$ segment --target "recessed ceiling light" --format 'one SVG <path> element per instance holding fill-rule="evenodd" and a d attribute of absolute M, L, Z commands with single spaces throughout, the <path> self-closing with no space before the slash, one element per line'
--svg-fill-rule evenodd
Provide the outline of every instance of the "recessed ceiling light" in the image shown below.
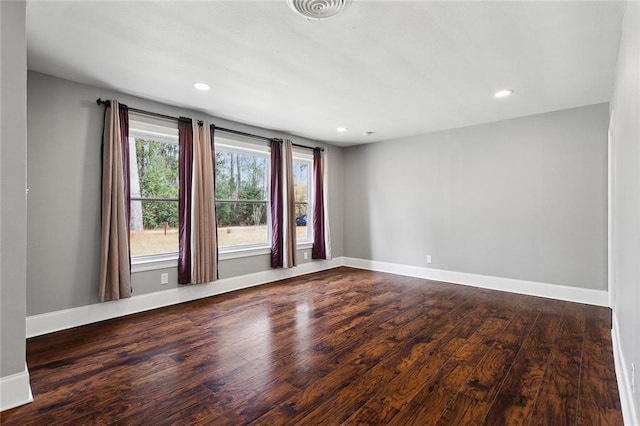
<path fill-rule="evenodd" d="M 335 129 L 337 130 L 335 131 L 341 132 L 345 132 L 349 129 L 346 127 L 339 127 Z"/>
<path fill-rule="evenodd" d="M 510 89 L 506 89 L 508 90 L 502 90 L 495 93 L 494 96 L 497 98 L 501 98 L 510 96 L 514 91 Z"/>
<path fill-rule="evenodd" d="M 208 84 L 203 82 L 197 82 L 193 84 L 194 88 L 201 91 L 207 91 L 211 89 L 211 85 Z"/>

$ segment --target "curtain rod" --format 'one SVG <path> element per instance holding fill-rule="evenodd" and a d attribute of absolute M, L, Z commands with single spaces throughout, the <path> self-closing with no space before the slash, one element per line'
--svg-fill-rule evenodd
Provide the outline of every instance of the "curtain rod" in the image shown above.
<path fill-rule="evenodd" d="M 236 130 L 216 126 L 212 125 L 215 130 L 258 139 L 269 141 L 276 141 L 281 143 L 284 141 L 279 138 L 270 138 L 263 136 L 248 133 Z M 131 107 L 128 107 L 129 111 L 141 114 L 174 121 L 179 121 L 181 118 L 154 112 Z M 324 152 L 324 148 L 318 147 L 311 147 L 304 145 L 292 143 L 293 146 L 301 148 L 314 150 L 317 149 Z M 99 97 L 96 101 L 97 105 L 101 105 L 106 106 L 110 104 L 110 100 L 103 100 Z M 204 122 L 199 120 L 197 124 L 202 125 Z"/>

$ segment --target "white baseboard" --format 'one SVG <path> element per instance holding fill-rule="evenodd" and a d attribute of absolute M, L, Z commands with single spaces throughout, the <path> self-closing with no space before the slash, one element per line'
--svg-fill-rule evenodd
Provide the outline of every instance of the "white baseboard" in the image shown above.
<path fill-rule="evenodd" d="M 4 377 L 0 377 L 0 411 L 4 411 L 18 406 L 32 402 L 33 398 L 30 386 L 27 366 L 25 364 L 25 370 L 15 374 Z"/>
<path fill-rule="evenodd" d="M 615 313 L 615 310 L 613 314 L 612 342 L 615 368 L 619 392 L 624 424 L 627 425 L 640 425 L 640 420 L 637 415 L 632 394 L 632 389 L 627 368 L 627 364 L 620 344 L 620 337 L 618 331 L 619 330 Z"/>
<path fill-rule="evenodd" d="M 187 286 L 135 296 L 117 301 L 101 303 L 30 316 L 26 318 L 26 337 L 32 337 L 122 316 L 238 290 L 297 276 L 333 268 L 344 265 L 359 268 L 439 281 L 510 292 L 602 306 L 608 306 L 607 291 L 586 289 L 535 282 L 420 267 L 345 257 L 339 257 L 331 260 L 310 262 L 291 269 L 283 269 L 271 270 L 219 280 L 208 284 Z"/>
<path fill-rule="evenodd" d="M 608 292 L 603 290 L 595 290 L 522 280 L 500 277 L 473 274 L 384 262 L 345 257 L 343 265 L 352 267 L 438 281 L 496 290 L 541 297 L 600 306 L 608 306 Z"/>
<path fill-rule="evenodd" d="M 297 276 L 342 266 L 344 262 L 342 256 L 335 259 L 309 262 L 290 269 L 277 269 L 223 279 L 207 284 L 185 286 L 152 293 L 144 294 L 121 300 L 89 305 L 26 317 L 26 334 L 28 338 L 118 317 L 149 310 L 234 291 Z"/>

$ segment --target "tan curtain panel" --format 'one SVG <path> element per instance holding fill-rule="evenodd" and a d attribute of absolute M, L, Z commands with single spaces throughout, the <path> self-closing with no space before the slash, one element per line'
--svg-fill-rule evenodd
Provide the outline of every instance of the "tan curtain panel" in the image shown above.
<path fill-rule="evenodd" d="M 192 267 L 192 283 L 205 283 L 215 281 L 217 277 L 217 247 L 214 190 L 214 172 L 212 142 L 212 136 L 209 124 L 199 125 L 193 120 L 193 184 L 192 188 L 193 198 L 192 223 L 192 254 L 193 258 Z"/>
<path fill-rule="evenodd" d="M 100 271 L 99 280 L 99 300 L 102 302 L 131 297 L 130 257 L 129 242 L 129 201 L 130 203 L 128 144 L 128 108 L 124 105 L 119 105 L 116 100 L 112 100 L 105 110 L 103 143 L 102 186 L 102 219 Z"/>
<path fill-rule="evenodd" d="M 282 160 L 283 202 L 283 268 L 290 268 L 296 266 L 296 247 L 297 241 L 295 217 L 295 198 L 293 178 L 293 164 L 292 141 L 287 139 L 283 141 L 282 152 Z"/>

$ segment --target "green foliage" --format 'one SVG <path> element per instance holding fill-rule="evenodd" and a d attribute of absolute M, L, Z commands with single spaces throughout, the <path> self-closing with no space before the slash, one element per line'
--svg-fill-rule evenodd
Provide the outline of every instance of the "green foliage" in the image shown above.
<path fill-rule="evenodd" d="M 216 202 L 216 213 L 218 226 L 241 226 L 266 224 L 267 214 L 267 202 L 249 203 L 243 201 L 247 200 L 258 201 L 265 201 L 267 197 L 268 158 L 258 155 L 246 154 L 229 151 L 216 151 L 216 200 L 226 200 Z"/>
<path fill-rule="evenodd" d="M 178 145 L 142 139 L 136 139 L 136 159 L 138 168 L 141 197 L 160 198 L 177 198 L 179 189 L 178 182 Z M 145 229 L 162 228 L 166 222 L 169 227 L 178 227 L 178 203 L 174 201 L 143 201 L 143 223 Z"/>
<path fill-rule="evenodd" d="M 167 201 L 159 202 L 161 201 L 143 201 L 142 204 L 143 219 L 144 229 L 151 229 L 162 228 L 166 222 L 170 228 L 176 228 L 178 225 L 178 203 L 175 201 L 171 202 Z"/>
<path fill-rule="evenodd" d="M 269 168 L 269 158 L 264 155 L 220 150 L 215 153 L 216 180 L 215 185 L 216 211 L 218 226 L 239 226 L 262 225 L 267 223 Z M 178 174 L 178 146 L 174 144 L 136 138 L 136 160 L 138 168 L 141 198 L 177 199 L 179 191 Z M 143 223 L 145 229 L 162 228 L 166 222 L 172 228 L 178 227 L 178 203 L 174 201 L 143 201 Z M 294 162 L 294 189 L 296 205 L 296 217 L 307 213 L 308 191 L 308 172 L 309 164 L 305 162 Z"/>
<path fill-rule="evenodd" d="M 299 161 L 294 161 L 293 167 L 294 183 L 295 211 L 296 218 L 301 216 L 307 214 L 308 198 L 308 177 L 309 167 L 308 163 Z"/>

